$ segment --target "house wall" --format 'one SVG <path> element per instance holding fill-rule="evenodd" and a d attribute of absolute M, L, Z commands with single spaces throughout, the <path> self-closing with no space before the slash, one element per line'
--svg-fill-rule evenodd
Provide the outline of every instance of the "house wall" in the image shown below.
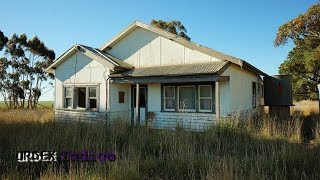
<path fill-rule="evenodd" d="M 228 109 L 232 110 L 228 113 L 235 113 L 241 111 L 252 109 L 252 82 L 256 82 L 262 84 L 264 84 L 263 83 L 260 77 L 252 72 L 233 64 L 221 75 L 225 76 L 229 76 L 230 77 L 229 86 L 229 90 L 230 108 Z M 259 106 L 263 105 L 262 93 L 261 91 L 257 93 L 257 106 Z M 227 92 L 222 90 L 221 92 Z M 223 99 L 221 99 L 221 102 L 223 102 Z"/>
<path fill-rule="evenodd" d="M 137 68 L 141 67 L 160 66 L 172 65 L 197 63 L 206 62 L 219 61 L 220 60 L 195 50 L 190 49 L 171 40 L 160 36 L 156 34 L 141 28 L 137 28 L 137 29 L 130 33 L 125 37 L 114 45 L 111 50 L 107 50 L 107 52 L 121 59 Z"/>
<path fill-rule="evenodd" d="M 219 82 L 220 94 L 220 116 L 223 117 L 229 116 L 231 113 L 232 112 L 231 109 L 230 102 L 231 104 L 230 97 L 230 81 L 221 81 Z"/>
<path fill-rule="evenodd" d="M 130 89 L 131 85 L 129 84 L 124 84 L 110 83 L 109 86 L 109 95 L 110 93 L 109 100 L 110 104 L 107 108 L 111 111 L 115 111 L 130 110 Z M 124 103 L 119 103 L 119 92 L 122 91 L 124 92 Z"/>
<path fill-rule="evenodd" d="M 106 109 L 106 80 L 109 74 L 110 73 L 108 69 L 98 62 L 90 58 L 79 52 L 77 52 L 59 66 L 57 68 L 55 71 L 55 109 L 62 109 L 64 104 L 64 99 L 63 84 L 69 84 L 67 85 L 74 84 L 99 84 L 99 112 L 104 112 Z"/>

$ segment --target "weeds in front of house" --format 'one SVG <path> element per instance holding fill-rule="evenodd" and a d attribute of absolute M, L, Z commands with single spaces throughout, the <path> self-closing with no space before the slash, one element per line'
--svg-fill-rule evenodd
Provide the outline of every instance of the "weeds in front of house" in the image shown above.
<path fill-rule="evenodd" d="M 22 179 L 27 178 L 62 179 L 66 178 L 77 179 L 147 179 L 151 178 L 168 179 L 236 179 L 240 178 L 269 179 L 320 179 L 320 155 L 319 115 L 304 117 L 296 115 L 287 120 L 275 120 L 266 115 L 260 116 L 252 116 L 244 120 L 238 118 L 221 121 L 204 132 L 193 132 L 180 128 L 175 131 L 151 129 L 147 127 L 131 127 L 125 122 L 118 122 L 110 127 L 103 124 L 71 123 L 54 123 L 48 118 L 46 122 L 27 121 L 20 120 L 23 116 L 19 118 L 12 115 L 3 115 L 1 111 L 0 118 L 7 117 L 6 121 L 0 121 L 0 140 L 1 146 L 0 173 L 2 179 Z M 16 152 L 21 150 L 38 151 L 44 150 L 57 151 L 63 150 L 78 151 L 84 150 L 99 151 L 113 151 L 117 157 L 116 162 L 60 162 L 18 163 L 16 159 Z M 52 112 L 42 112 L 44 114 L 32 117 L 44 120 L 44 117 L 52 117 Z M 313 138 L 305 140 L 304 132 L 309 130 L 314 134 Z M 306 128 L 304 124 L 310 121 L 313 127 Z M 9 117 L 17 119 L 11 121 Z M 307 143 L 312 139 L 312 144 Z"/>

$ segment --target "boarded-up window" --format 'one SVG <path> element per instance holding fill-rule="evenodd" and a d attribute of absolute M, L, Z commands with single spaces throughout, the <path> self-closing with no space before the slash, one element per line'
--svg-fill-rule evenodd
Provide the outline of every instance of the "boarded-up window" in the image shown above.
<path fill-rule="evenodd" d="M 124 91 L 119 91 L 119 97 L 118 102 L 120 103 L 124 103 L 124 99 L 125 93 Z"/>

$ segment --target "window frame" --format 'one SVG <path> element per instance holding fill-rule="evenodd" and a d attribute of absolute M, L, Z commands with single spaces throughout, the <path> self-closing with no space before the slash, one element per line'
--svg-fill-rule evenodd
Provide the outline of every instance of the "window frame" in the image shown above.
<path fill-rule="evenodd" d="M 213 108 L 212 105 L 213 107 L 212 103 L 213 105 L 212 90 L 212 85 L 198 85 L 198 111 L 201 112 L 212 112 Z M 210 104 L 210 110 L 205 109 L 201 109 L 201 99 L 210 99 L 211 103 Z M 200 88 L 202 87 L 210 87 L 210 97 L 201 97 L 201 92 Z"/>
<path fill-rule="evenodd" d="M 175 86 L 163 86 L 163 107 L 164 111 L 176 111 L 176 89 Z M 175 102 L 175 106 L 174 106 L 175 108 L 173 109 L 166 109 L 166 99 L 173 99 Z M 174 96 L 172 97 L 167 97 L 165 96 L 166 92 L 166 88 L 169 88 L 167 87 L 173 88 L 174 92 Z"/>
<path fill-rule="evenodd" d="M 70 110 L 90 111 L 98 111 L 99 109 L 99 103 L 100 91 L 99 84 L 93 85 L 82 84 L 68 85 L 68 84 L 62 86 L 63 92 L 63 109 Z M 75 107 L 75 95 L 76 97 L 75 90 L 77 88 L 86 88 L 85 107 L 86 108 L 81 108 Z M 96 96 L 94 97 L 90 97 L 89 92 L 89 88 L 96 88 Z M 71 88 L 72 94 L 72 96 L 70 97 L 69 96 L 67 97 L 65 95 L 65 88 Z M 90 99 L 96 99 L 96 108 L 90 108 Z M 72 106 L 68 108 L 69 107 L 65 107 L 66 102 L 66 98 L 70 98 L 71 98 L 71 101 Z"/>
<path fill-rule="evenodd" d="M 74 109 L 74 104 L 73 100 L 74 102 L 74 96 L 73 98 L 74 94 L 74 88 L 71 86 L 63 86 L 63 108 L 66 109 Z M 66 96 L 66 88 L 71 88 L 71 96 Z M 71 106 L 66 107 L 66 99 L 69 98 L 71 99 Z"/>
<path fill-rule="evenodd" d="M 98 86 L 86 86 L 86 97 L 87 95 L 86 102 L 86 108 L 90 110 L 98 110 L 99 106 L 97 105 L 99 105 L 98 98 L 98 94 L 99 90 Z M 96 90 L 96 96 L 94 97 L 90 97 L 89 90 L 89 88 L 95 88 Z M 96 101 L 96 108 L 90 108 L 90 99 L 95 99 Z"/>
<path fill-rule="evenodd" d="M 196 110 L 197 100 L 197 96 L 196 89 L 197 91 L 196 85 L 185 85 L 181 86 L 177 86 L 178 96 L 178 105 L 177 103 L 178 108 L 177 108 L 179 112 L 196 112 L 197 108 Z M 193 87 L 195 91 L 194 96 L 195 96 L 195 100 L 194 104 L 195 103 L 194 105 L 195 109 L 180 109 L 180 88 L 184 88 L 185 87 Z"/>

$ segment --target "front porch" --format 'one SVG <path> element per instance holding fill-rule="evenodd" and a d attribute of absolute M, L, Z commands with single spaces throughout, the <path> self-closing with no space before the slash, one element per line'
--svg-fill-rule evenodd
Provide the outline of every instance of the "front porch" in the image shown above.
<path fill-rule="evenodd" d="M 226 90 L 229 81 L 229 77 L 221 76 L 221 68 L 225 67 L 227 63 L 218 63 L 210 63 L 202 64 L 184 65 L 173 67 L 156 67 L 136 69 L 121 73 L 115 74 L 111 74 L 107 83 L 109 86 L 108 113 L 107 111 L 108 120 L 112 121 L 128 119 L 132 125 L 141 125 L 148 124 L 148 126 L 156 128 L 174 128 L 178 126 L 189 129 L 204 129 L 216 121 L 220 121 L 221 113 L 220 93 L 221 89 L 220 85 L 221 81 Z M 225 107 L 228 107 L 228 98 L 225 98 L 226 103 Z"/>

